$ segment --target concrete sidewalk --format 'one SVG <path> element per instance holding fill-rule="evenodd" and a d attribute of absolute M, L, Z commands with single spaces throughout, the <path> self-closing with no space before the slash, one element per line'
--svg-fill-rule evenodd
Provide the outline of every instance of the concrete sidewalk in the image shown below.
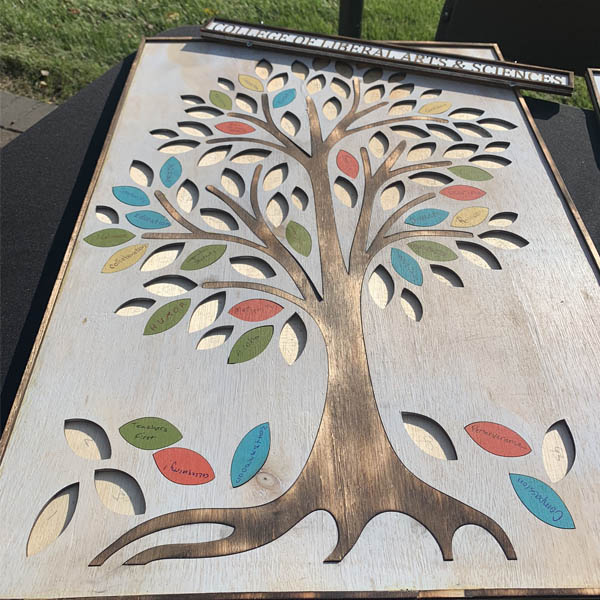
<path fill-rule="evenodd" d="M 56 105 L 48 104 L 23 97 L 1 90 L 0 91 L 0 148 L 4 146 L 13 140 L 56 108 Z"/>

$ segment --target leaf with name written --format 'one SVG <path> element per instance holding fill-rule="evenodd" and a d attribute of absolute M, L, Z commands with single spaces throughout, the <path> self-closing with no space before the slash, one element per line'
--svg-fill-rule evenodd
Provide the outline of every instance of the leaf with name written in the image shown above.
<path fill-rule="evenodd" d="M 533 477 L 514 473 L 510 473 L 510 479 L 513 487 L 517 495 L 526 508 L 536 517 L 545 523 L 557 528 L 566 529 L 575 529 L 575 525 L 573 521 L 572 517 L 565 504 L 552 488 L 543 482 Z"/>
<path fill-rule="evenodd" d="M 182 166 L 179 160 L 174 157 L 170 157 L 163 165 L 160 170 L 159 176 L 163 184 L 168 188 L 172 187 L 182 174 Z"/>
<path fill-rule="evenodd" d="M 231 481 L 233 488 L 238 487 L 246 483 L 255 476 L 265 463 L 270 449 L 270 430 L 269 423 L 262 423 L 251 430 L 244 436 L 237 447 L 232 460 L 230 473 Z"/>
<path fill-rule="evenodd" d="M 272 338 L 274 330 L 273 326 L 268 325 L 258 327 L 250 330 L 243 334 L 235 343 L 230 353 L 228 360 L 228 364 L 236 364 L 248 361 L 256 357 L 266 349 Z"/>
<path fill-rule="evenodd" d="M 449 198 L 460 201 L 472 201 L 480 198 L 486 194 L 486 192 L 478 188 L 465 185 L 454 185 L 445 188 L 440 191 L 441 194 Z"/>
<path fill-rule="evenodd" d="M 213 480 L 215 476 L 213 469 L 205 458 L 196 452 L 183 448 L 166 448 L 153 454 L 154 460 L 161 474 L 174 483 L 182 485 L 198 485 L 207 483 Z"/>
<path fill-rule="evenodd" d="M 484 181 L 492 179 L 493 177 L 490 173 L 478 167 L 465 165 L 460 165 L 458 166 L 450 167 L 447 169 L 457 176 L 471 181 Z"/>
<path fill-rule="evenodd" d="M 251 322 L 260 322 L 271 318 L 278 314 L 284 308 L 273 301 L 262 299 L 251 299 L 238 303 L 229 310 L 229 314 L 240 320 Z"/>
<path fill-rule="evenodd" d="M 126 269 L 135 264 L 144 254 L 149 245 L 146 244 L 138 244 L 123 248 L 111 256 L 102 268 L 102 273 L 115 273 Z"/>
<path fill-rule="evenodd" d="M 134 238 L 135 234 L 123 229 L 113 228 L 109 228 L 98 231 L 84 238 L 84 241 L 93 246 L 100 247 L 111 247 L 120 245 Z"/>
<path fill-rule="evenodd" d="M 146 193 L 138 188 L 131 186 L 113 186 L 112 191 L 113 195 L 122 203 L 132 206 L 146 206 L 150 204 L 150 201 Z"/>
<path fill-rule="evenodd" d="M 255 131 L 255 128 L 245 123 L 240 122 L 236 121 L 229 121 L 216 125 L 216 128 L 224 133 L 232 135 L 244 135 Z"/>
<path fill-rule="evenodd" d="M 475 422 L 464 427 L 469 436 L 482 448 L 488 452 L 498 456 L 509 457 L 520 457 L 531 453 L 531 448 L 527 442 L 518 434 L 507 427 L 497 423 L 489 422 Z"/>
<path fill-rule="evenodd" d="M 221 91 L 215 90 L 211 90 L 209 94 L 209 99 L 213 105 L 224 110 L 232 110 L 232 101 L 230 97 L 225 93 Z"/>
<path fill-rule="evenodd" d="M 459 211 L 454 217 L 451 223 L 452 227 L 473 227 L 482 223 L 486 219 L 489 212 L 488 208 L 484 207 L 468 207 Z"/>
<path fill-rule="evenodd" d="M 449 248 L 439 243 L 430 241 L 415 241 L 408 244 L 412 251 L 419 256 L 428 260 L 443 261 L 448 261 L 455 260 L 459 257 Z"/>
<path fill-rule="evenodd" d="M 424 105 L 419 109 L 419 113 L 429 115 L 440 114 L 445 112 L 451 108 L 451 102 L 435 101 Z"/>
<path fill-rule="evenodd" d="M 412 226 L 425 227 L 435 226 L 445 220 L 449 213 L 446 211 L 438 209 L 429 208 L 419 210 L 413 213 L 406 218 L 405 223 Z"/>
<path fill-rule="evenodd" d="M 265 91 L 264 90 L 263 84 L 256 78 L 252 76 L 242 74 L 238 76 L 239 83 L 248 90 L 259 92 Z"/>
<path fill-rule="evenodd" d="M 142 229 L 161 229 L 170 226 L 170 221 L 156 211 L 144 210 L 128 213 L 126 216 L 127 220 L 133 225 Z"/>
<path fill-rule="evenodd" d="M 290 221 L 286 228 L 286 238 L 291 247 L 299 253 L 307 257 L 310 255 L 312 247 L 312 240 L 308 231 L 300 224 L 294 221 Z"/>
<path fill-rule="evenodd" d="M 359 172 L 359 165 L 357 160 L 351 154 L 344 150 L 340 150 L 336 157 L 336 163 L 339 169 L 350 178 L 355 179 Z"/>
<path fill-rule="evenodd" d="M 189 308 L 191 303 L 191 299 L 179 299 L 168 303 L 155 311 L 148 321 L 144 330 L 144 335 L 152 335 L 164 332 L 178 324 L 184 316 Z"/>
<path fill-rule="evenodd" d="M 296 95 L 296 89 L 287 89 L 278 93 L 273 99 L 273 108 L 280 108 L 285 106 L 291 103 L 295 99 Z"/>
<path fill-rule="evenodd" d="M 182 434 L 174 425 L 163 419 L 156 417 L 145 417 L 133 420 L 121 426 L 119 429 L 121 436 L 130 444 L 142 450 L 156 450 L 164 448 L 173 444 L 182 439 Z"/>
<path fill-rule="evenodd" d="M 227 246 L 222 244 L 204 246 L 192 252 L 184 261 L 181 266 L 181 270 L 195 270 L 207 267 L 221 258 L 226 250 Z"/>
<path fill-rule="evenodd" d="M 391 262 L 394 269 L 400 276 L 410 283 L 421 286 L 423 282 L 423 276 L 421 268 L 416 260 L 406 253 L 396 248 L 391 248 Z"/>

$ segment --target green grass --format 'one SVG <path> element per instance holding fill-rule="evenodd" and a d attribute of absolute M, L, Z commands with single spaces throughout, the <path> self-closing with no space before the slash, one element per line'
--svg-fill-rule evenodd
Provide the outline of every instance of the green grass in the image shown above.
<path fill-rule="evenodd" d="M 64 101 L 136 49 L 141 38 L 183 25 L 200 24 L 210 17 L 215 16 L 324 33 L 337 33 L 338 0 L 207 0 L 137 0 L 0 0 L 0 87 L 16 93 L 51 102 Z M 430 40 L 434 38 L 444 0 L 366 0 L 363 18 L 363 37 L 369 39 Z M 577 82 L 575 98 L 555 99 L 591 108 L 583 80 Z"/>

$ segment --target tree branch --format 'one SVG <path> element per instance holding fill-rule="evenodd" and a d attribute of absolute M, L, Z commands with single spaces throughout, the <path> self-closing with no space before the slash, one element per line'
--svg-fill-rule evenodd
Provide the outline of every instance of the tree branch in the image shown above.
<path fill-rule="evenodd" d="M 306 301 L 280 289 L 262 284 L 250 282 L 227 281 L 223 282 L 206 282 L 201 285 L 205 289 L 226 289 L 233 288 L 248 289 L 258 291 L 279 297 L 305 310 L 310 314 L 310 310 L 307 309 L 307 303 Z"/>
<path fill-rule="evenodd" d="M 207 185 L 205 189 L 216 196 L 221 200 L 254 232 L 257 226 L 257 219 L 247 211 L 236 201 L 231 197 L 212 185 Z"/>
<path fill-rule="evenodd" d="M 198 234 L 202 232 L 202 230 L 183 217 L 173 206 L 166 197 L 163 192 L 157 190 L 154 194 L 157 199 L 166 211 L 174 220 L 187 229 L 192 233 Z"/>

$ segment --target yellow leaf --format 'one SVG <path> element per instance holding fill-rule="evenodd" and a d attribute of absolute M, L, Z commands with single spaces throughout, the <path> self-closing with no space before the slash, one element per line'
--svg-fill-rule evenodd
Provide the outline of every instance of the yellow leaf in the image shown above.
<path fill-rule="evenodd" d="M 253 91 L 260 92 L 264 90 L 263 84 L 257 78 L 247 75 L 241 74 L 238 78 L 241 85 L 246 88 Z"/>
<path fill-rule="evenodd" d="M 137 262 L 144 254 L 148 246 L 147 244 L 136 244 L 138 245 L 129 246 L 120 250 L 111 256 L 102 269 L 102 273 L 113 273 L 124 270 Z"/>
<path fill-rule="evenodd" d="M 458 212 L 454 217 L 451 224 L 454 227 L 473 227 L 483 222 L 486 218 L 488 214 L 488 209 L 484 207 L 467 207 Z"/>
<path fill-rule="evenodd" d="M 426 104 L 419 109 L 419 113 L 424 114 L 438 114 L 446 112 L 451 106 L 450 102 L 435 101 Z"/>

